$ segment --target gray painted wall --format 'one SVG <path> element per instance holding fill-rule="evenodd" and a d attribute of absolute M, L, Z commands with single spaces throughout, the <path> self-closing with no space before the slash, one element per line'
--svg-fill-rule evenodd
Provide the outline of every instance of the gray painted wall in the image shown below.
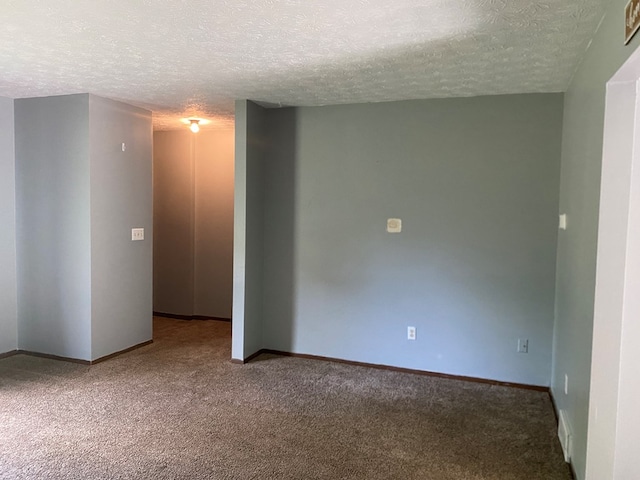
<path fill-rule="evenodd" d="M 243 360 L 263 347 L 262 336 L 263 296 L 263 253 L 265 214 L 264 201 L 264 172 L 267 159 L 267 137 L 266 133 L 267 111 L 250 101 L 238 100 L 235 106 L 235 136 L 234 227 L 233 311 L 232 359 Z"/>
<path fill-rule="evenodd" d="M 561 177 L 560 211 L 568 214 L 568 229 L 559 236 L 558 246 L 556 303 L 557 315 L 555 329 L 552 391 L 559 408 L 567 411 L 573 434 L 573 462 L 578 478 L 582 480 L 585 476 L 592 343 L 595 272 L 605 96 L 605 84 L 640 44 L 639 35 L 627 47 L 622 44 L 626 0 L 610 1 L 606 15 L 565 96 Z M 597 447 L 603 453 L 614 446 L 614 430 L 608 444 Z M 564 375 L 569 376 L 568 395 L 564 394 Z M 611 372 L 599 371 L 598 365 L 593 365 L 594 373 L 606 376 Z M 603 411 L 599 414 L 605 419 L 610 413 Z"/>
<path fill-rule="evenodd" d="M 17 297 L 16 274 L 16 237 L 15 204 L 15 160 L 14 137 L 14 103 L 12 99 L 0 97 L 0 354 L 17 349 Z"/>
<path fill-rule="evenodd" d="M 286 108 L 268 112 L 269 159 L 264 178 L 265 198 L 265 229 L 263 262 L 266 281 L 263 286 L 263 304 L 265 319 L 265 328 L 263 345 L 280 346 L 288 349 L 296 332 L 293 319 L 296 315 L 294 300 L 297 291 L 296 280 L 296 259 L 298 255 L 296 236 L 297 213 L 300 208 L 296 200 L 297 163 L 296 156 L 297 123 L 299 108 Z"/>
<path fill-rule="evenodd" d="M 233 191 L 234 129 L 206 130 L 194 135 L 187 128 L 177 131 L 159 131 L 154 133 L 154 302 L 154 311 L 185 315 L 199 315 L 231 319 L 232 295 L 233 217 Z"/>
<path fill-rule="evenodd" d="M 152 123 L 151 112 L 113 101 L 91 95 L 89 99 L 89 111 L 91 214 L 91 317 L 92 359 L 96 359 L 152 339 L 152 237 Z M 145 240 L 131 242 L 131 228 L 140 227 L 145 228 Z M 124 153 L 121 147 L 122 142 L 126 145 Z"/>
<path fill-rule="evenodd" d="M 263 347 L 351 360 L 546 386 L 550 380 L 554 301 L 562 95 L 546 95 L 519 95 L 275 110 L 268 112 L 269 136 L 272 148 L 265 177 L 264 294 Z M 403 218 L 403 233 L 385 233 L 387 217 Z M 518 338 L 529 339 L 529 354 L 516 353 Z M 417 326 L 417 341 L 407 341 L 407 326 Z M 246 225 L 257 229 L 262 217 Z"/>
<path fill-rule="evenodd" d="M 86 360 L 92 360 L 151 339 L 152 318 L 151 313 L 151 196 L 152 132 L 150 113 L 118 102 L 83 94 L 15 100 L 17 246 L 18 282 L 18 336 L 20 349 Z M 131 227 L 145 227 L 147 236 L 144 242 L 131 242 Z M 128 146 L 126 152 L 122 152 L 122 141 Z"/>
<path fill-rule="evenodd" d="M 18 336 L 20 349 L 87 360 L 91 359 L 91 256 L 89 134 L 89 95 L 76 95 L 15 100 L 15 123 L 18 296 Z"/>

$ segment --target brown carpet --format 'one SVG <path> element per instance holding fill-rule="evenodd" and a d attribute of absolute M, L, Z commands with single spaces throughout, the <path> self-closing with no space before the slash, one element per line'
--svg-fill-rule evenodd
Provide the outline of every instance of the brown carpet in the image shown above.
<path fill-rule="evenodd" d="M 21 355 L 0 360 L 0 478 L 5 479 L 369 479 L 485 480 L 492 479 L 570 479 L 569 471 L 562 459 L 549 397 L 545 393 L 413 375 L 319 361 L 263 355 L 248 365 L 230 364 L 230 324 L 216 321 L 184 321 L 155 318 L 155 343 L 91 367 Z"/>

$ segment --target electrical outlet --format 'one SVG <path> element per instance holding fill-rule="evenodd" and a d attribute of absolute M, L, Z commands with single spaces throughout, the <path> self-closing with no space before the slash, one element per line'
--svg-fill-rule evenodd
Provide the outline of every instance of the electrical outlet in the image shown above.
<path fill-rule="evenodd" d="M 416 327 L 410 326 L 407 329 L 407 336 L 408 340 L 416 340 Z"/>
<path fill-rule="evenodd" d="M 565 395 L 568 395 L 568 376 L 569 375 L 565 374 L 564 379 L 564 391 Z"/>
<path fill-rule="evenodd" d="M 528 339 L 518 339 L 518 343 L 517 352 L 520 353 L 528 353 Z"/>

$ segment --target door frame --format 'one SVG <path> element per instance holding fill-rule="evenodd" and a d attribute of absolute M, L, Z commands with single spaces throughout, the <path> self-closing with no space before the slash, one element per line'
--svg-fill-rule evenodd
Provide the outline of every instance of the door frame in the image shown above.
<path fill-rule="evenodd" d="M 640 478 L 640 465 L 637 461 L 637 433 L 640 429 L 640 415 L 637 408 L 637 400 L 640 396 L 640 97 L 638 90 L 640 83 L 640 49 L 637 49 L 606 85 L 606 98 L 598 236 L 591 376 L 587 449 L 586 476 L 587 480 Z"/>

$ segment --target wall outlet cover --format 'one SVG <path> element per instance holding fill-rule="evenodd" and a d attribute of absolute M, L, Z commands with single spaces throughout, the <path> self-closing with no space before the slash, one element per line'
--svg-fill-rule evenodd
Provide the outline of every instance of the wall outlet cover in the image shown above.
<path fill-rule="evenodd" d="M 415 340 L 416 338 L 416 327 L 410 326 L 407 329 L 407 338 L 410 340 Z"/>

